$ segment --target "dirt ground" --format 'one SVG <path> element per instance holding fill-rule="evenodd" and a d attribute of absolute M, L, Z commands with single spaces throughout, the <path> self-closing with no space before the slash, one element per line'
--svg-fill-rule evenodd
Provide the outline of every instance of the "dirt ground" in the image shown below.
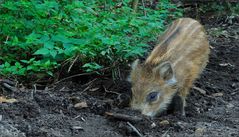
<path fill-rule="evenodd" d="M 210 61 L 200 79 L 197 80 L 187 100 L 186 117 L 173 113 L 169 113 L 153 119 L 141 116 L 136 112 L 134 112 L 128 108 L 128 104 L 130 96 L 130 84 L 124 80 L 115 82 L 106 77 L 80 77 L 76 80 L 70 80 L 57 84 L 53 89 L 43 90 L 38 90 L 32 89 L 13 92 L 1 90 L 0 94 L 9 98 L 15 98 L 19 102 L 11 103 L 0 103 L 0 137 L 113 137 L 128 137 L 139 136 L 130 124 L 134 126 L 143 137 L 180 137 L 203 136 L 239 137 L 239 44 L 239 17 L 232 18 L 224 17 L 216 18 L 216 17 L 201 18 L 209 35 L 211 47 Z M 105 112 L 109 112 L 127 114 L 132 116 L 136 115 L 139 120 L 129 119 L 117 119 L 105 114 Z"/>

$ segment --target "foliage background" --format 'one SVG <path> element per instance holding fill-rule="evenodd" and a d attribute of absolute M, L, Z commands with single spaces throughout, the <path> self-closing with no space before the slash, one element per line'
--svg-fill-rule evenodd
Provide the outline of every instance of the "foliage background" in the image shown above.
<path fill-rule="evenodd" d="M 3 76 L 28 76 L 35 75 L 37 78 L 45 76 L 54 76 L 55 72 L 64 64 L 69 65 L 69 71 L 73 64 L 80 68 L 79 72 L 89 72 L 112 66 L 112 64 L 122 64 L 144 54 L 147 50 L 148 42 L 154 41 L 170 21 L 182 15 L 182 11 L 172 4 L 167 0 L 160 1 L 153 9 L 145 3 L 139 3 L 137 13 L 131 8 L 132 2 L 128 0 L 121 1 L 117 0 L 104 0 L 106 1 L 97 0 L 93 1 L 89 0 L 25 0 L 14 1 L 16 0 L 3 0 L 0 4 L 0 74 Z"/>

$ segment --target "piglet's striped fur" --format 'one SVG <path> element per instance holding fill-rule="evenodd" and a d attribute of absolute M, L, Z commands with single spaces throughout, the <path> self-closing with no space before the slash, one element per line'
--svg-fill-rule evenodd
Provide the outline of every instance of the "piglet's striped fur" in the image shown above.
<path fill-rule="evenodd" d="M 145 61 L 141 63 L 137 58 L 132 64 L 132 68 L 130 76 L 130 80 L 132 84 L 132 94 L 131 107 L 134 109 L 138 109 L 145 115 L 150 116 L 154 116 L 167 109 L 168 105 L 176 94 L 181 98 L 181 103 L 180 110 L 184 116 L 185 114 L 184 108 L 186 104 L 185 100 L 193 83 L 199 76 L 202 72 L 206 65 L 208 61 L 209 55 L 209 45 L 203 26 L 197 21 L 193 19 L 189 18 L 181 18 L 174 21 L 163 34 L 159 39 L 159 43 L 153 50 L 149 55 Z"/>

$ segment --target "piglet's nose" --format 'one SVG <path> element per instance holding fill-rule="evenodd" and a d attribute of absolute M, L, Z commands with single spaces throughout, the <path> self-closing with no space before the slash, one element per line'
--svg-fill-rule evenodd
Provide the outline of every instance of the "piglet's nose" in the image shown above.
<path fill-rule="evenodd" d="M 147 112 L 143 110 L 142 113 L 144 115 L 151 117 L 153 117 L 155 114 L 153 111 Z"/>

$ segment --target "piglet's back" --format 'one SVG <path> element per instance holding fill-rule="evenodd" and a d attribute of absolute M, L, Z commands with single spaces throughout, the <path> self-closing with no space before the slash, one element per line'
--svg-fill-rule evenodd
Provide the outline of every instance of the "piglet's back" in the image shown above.
<path fill-rule="evenodd" d="M 202 69 L 206 66 L 208 59 L 209 49 L 209 45 L 203 26 L 197 21 L 193 19 L 189 18 L 180 18 L 173 22 L 169 27 L 159 39 L 159 43 L 154 49 L 151 53 L 146 60 L 145 64 L 154 65 L 156 65 L 160 63 L 165 61 L 169 61 L 171 62 L 173 67 L 176 72 L 176 74 L 179 77 L 190 71 L 192 72 L 190 73 L 196 73 L 195 76 L 202 71 Z"/>

